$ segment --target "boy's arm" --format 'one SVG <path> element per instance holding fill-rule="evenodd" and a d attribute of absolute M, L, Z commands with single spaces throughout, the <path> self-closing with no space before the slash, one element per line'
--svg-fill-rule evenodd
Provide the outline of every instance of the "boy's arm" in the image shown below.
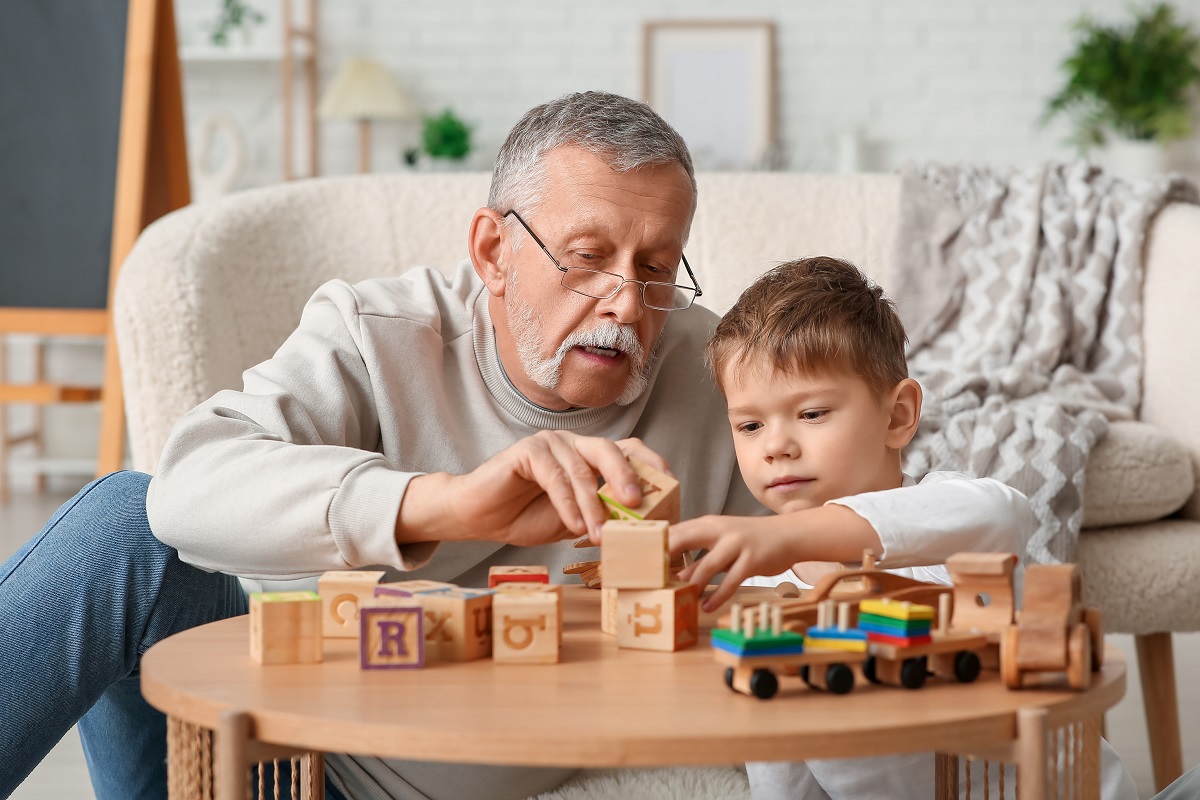
<path fill-rule="evenodd" d="M 704 602 L 704 611 L 710 611 L 722 605 L 747 578 L 754 575 L 775 575 L 802 561 L 859 561 L 864 549 L 881 550 L 881 541 L 871 523 L 851 509 L 839 505 L 829 504 L 821 507 L 770 517 L 707 516 L 673 525 L 670 532 L 671 553 L 701 549 L 709 551 L 701 559 L 681 573 L 681 578 L 704 588 L 717 573 L 726 572 L 725 576 L 715 593 Z"/>
<path fill-rule="evenodd" d="M 829 502 L 852 510 L 870 524 L 879 537 L 881 546 L 877 551 L 877 565 L 885 569 L 942 564 L 951 555 L 960 552 L 1013 552 L 1022 555 L 1026 543 L 1036 528 L 1036 521 L 1028 500 L 1022 493 L 993 478 L 975 478 L 956 472 L 929 473 L 918 485 L 840 498 Z"/>

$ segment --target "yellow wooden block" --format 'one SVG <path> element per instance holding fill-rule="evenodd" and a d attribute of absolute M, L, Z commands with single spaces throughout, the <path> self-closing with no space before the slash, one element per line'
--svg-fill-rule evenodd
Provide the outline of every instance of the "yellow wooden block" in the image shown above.
<path fill-rule="evenodd" d="M 638 520 L 611 520 L 602 526 L 602 557 L 601 566 L 602 586 L 609 588 L 653 589 L 667 587 L 670 583 L 668 539 L 668 523 L 664 521 Z"/>
<path fill-rule="evenodd" d="M 677 583 L 667 588 L 639 590 L 622 589 L 617 595 L 617 643 L 621 648 L 654 650 L 671 652 L 695 645 L 698 639 L 698 610 L 699 588 L 693 584 Z"/>
<path fill-rule="evenodd" d="M 375 587 L 386 574 L 382 571 L 357 571 L 342 570 L 325 572 L 317 581 L 322 607 L 322 632 L 324 636 L 334 638 L 357 638 L 359 634 L 359 607 L 373 598 Z"/>
<path fill-rule="evenodd" d="M 518 591 L 497 591 L 493 598 L 493 660 L 499 663 L 527 663 L 546 664 L 558 662 L 561 636 L 562 602 L 561 591 Z"/>
<path fill-rule="evenodd" d="M 315 591 L 255 593 L 250 596 L 250 653 L 253 660 L 262 665 L 322 662 L 322 609 L 321 598 Z"/>
<path fill-rule="evenodd" d="M 901 620 L 932 620 L 934 616 L 934 610 L 932 606 L 884 598 L 861 600 L 859 608 L 860 612 Z"/>
<path fill-rule="evenodd" d="M 680 518 L 681 508 L 680 485 L 678 481 L 646 464 L 631 459 L 630 463 L 638 477 L 638 482 L 642 492 L 642 501 L 637 507 L 627 507 L 621 503 L 607 483 L 599 488 L 599 495 L 610 511 L 613 519 L 650 519 L 678 522 Z"/>
<path fill-rule="evenodd" d="M 384 669 L 417 668 L 424 666 L 423 610 L 418 606 L 390 606 L 364 606 L 360 608 L 360 668 L 365 669 Z"/>
<path fill-rule="evenodd" d="M 455 588 L 423 591 L 413 596 L 413 601 L 420 605 L 424 614 L 425 657 L 430 660 L 466 661 L 490 657 L 492 652 L 492 610 L 493 592 L 485 589 Z"/>

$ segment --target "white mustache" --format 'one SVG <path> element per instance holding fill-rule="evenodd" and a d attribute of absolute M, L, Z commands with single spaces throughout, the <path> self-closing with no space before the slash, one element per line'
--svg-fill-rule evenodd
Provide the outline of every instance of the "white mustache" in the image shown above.
<path fill-rule="evenodd" d="M 604 323 L 597 327 L 586 331 L 573 331 L 560 345 L 553 359 L 560 364 L 564 356 L 574 347 L 584 347 L 603 348 L 619 350 L 629 357 L 635 369 L 639 368 L 645 360 L 645 350 L 632 326 L 613 323 Z"/>

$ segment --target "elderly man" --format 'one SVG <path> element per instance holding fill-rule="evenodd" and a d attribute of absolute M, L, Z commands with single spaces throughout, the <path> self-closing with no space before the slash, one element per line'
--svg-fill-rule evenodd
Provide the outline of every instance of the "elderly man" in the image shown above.
<path fill-rule="evenodd" d="M 756 512 L 741 480 L 724 426 L 724 407 L 699 357 L 716 317 L 691 305 L 699 290 L 683 252 L 697 200 L 691 160 L 683 140 L 648 107 L 615 95 L 585 92 L 532 109 L 514 128 L 498 155 L 488 204 L 472 217 L 467 240 L 471 261 L 448 280 L 429 268 L 352 286 L 335 280 L 321 288 L 306 307 L 300 324 L 274 357 L 247 372 L 243 391 L 223 391 L 179 420 L 153 477 L 121 472 L 92 483 L 0 570 L 0 657 L 6 658 L 0 748 L 0 796 L 7 795 L 77 719 L 98 798 L 164 797 L 165 724 L 136 691 L 138 659 L 149 646 L 173 632 L 246 611 L 245 600 L 232 576 L 282 579 L 368 565 L 470 585 L 482 584 L 492 564 L 545 563 L 556 569 L 581 556 L 562 541 L 595 531 L 606 517 L 596 495 L 598 476 L 616 486 L 626 504 L 639 502 L 629 454 L 673 472 L 683 482 L 683 516 Z M 333 755 L 327 760 L 331 797 L 524 797 L 559 785 L 568 775 L 558 770 L 472 768 Z"/>

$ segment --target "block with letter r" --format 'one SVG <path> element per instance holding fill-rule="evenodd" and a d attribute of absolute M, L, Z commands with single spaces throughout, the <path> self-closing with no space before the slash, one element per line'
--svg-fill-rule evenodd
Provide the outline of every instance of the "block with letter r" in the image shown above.
<path fill-rule="evenodd" d="M 361 628 L 360 647 L 360 665 L 362 669 L 382 669 L 419 668 L 424 665 L 423 611 L 418 605 L 408 606 L 382 606 L 361 607 L 359 611 Z"/>

